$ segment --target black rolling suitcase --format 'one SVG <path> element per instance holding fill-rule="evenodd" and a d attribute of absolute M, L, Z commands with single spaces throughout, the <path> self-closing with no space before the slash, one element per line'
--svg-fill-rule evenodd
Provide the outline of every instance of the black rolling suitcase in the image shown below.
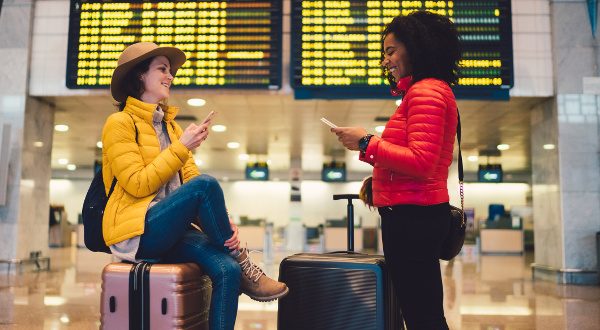
<path fill-rule="evenodd" d="M 280 266 L 279 281 L 286 283 L 289 288 L 289 294 L 278 301 L 278 329 L 283 330 L 391 330 L 404 329 L 402 317 L 391 282 L 386 269 L 383 256 L 362 254 L 353 252 L 353 199 L 357 199 L 359 195 L 352 194 L 348 195 L 334 195 L 333 200 L 348 199 L 348 251 L 319 254 L 302 253 L 293 255 L 284 259 Z"/>

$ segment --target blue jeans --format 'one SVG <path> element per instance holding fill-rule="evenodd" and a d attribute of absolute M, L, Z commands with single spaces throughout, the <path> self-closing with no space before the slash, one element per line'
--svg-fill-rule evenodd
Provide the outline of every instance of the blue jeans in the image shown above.
<path fill-rule="evenodd" d="M 200 175 L 184 184 L 147 211 L 144 232 L 141 236 L 136 259 L 159 259 L 163 263 L 179 263 L 192 262 L 199 265 L 212 281 L 212 292 L 209 317 L 210 330 L 234 329 L 237 311 L 241 277 L 241 270 L 238 262 L 229 254 L 230 250 L 223 243 L 233 235 L 227 214 L 222 190 L 217 180 L 209 175 Z M 203 232 L 194 229 L 189 224 L 198 218 Z"/>

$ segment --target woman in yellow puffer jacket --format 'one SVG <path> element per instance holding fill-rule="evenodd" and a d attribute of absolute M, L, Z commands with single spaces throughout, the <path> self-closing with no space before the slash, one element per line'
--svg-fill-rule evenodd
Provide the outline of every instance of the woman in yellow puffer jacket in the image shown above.
<path fill-rule="evenodd" d="M 200 175 L 191 153 L 207 138 L 211 121 L 210 116 L 200 125 L 192 124 L 183 131 L 174 120 L 179 110 L 164 103 L 169 96 L 173 77 L 187 59 L 181 50 L 171 47 L 159 47 L 153 43 L 143 42 L 130 45 L 120 56 L 111 83 L 111 94 L 118 103 L 120 111 L 109 116 L 102 131 L 103 153 L 103 178 L 107 193 L 115 177 L 117 182 L 106 206 L 103 221 L 103 237 L 115 256 L 133 262 L 141 260 L 166 263 L 196 262 L 211 279 L 213 288 L 209 318 L 210 329 L 233 329 L 237 312 L 238 295 L 241 291 L 257 301 L 269 301 L 287 295 L 287 286 L 268 277 L 249 258 L 248 250 L 240 248 L 237 227 L 229 220 L 221 187 L 215 179 L 207 175 Z M 196 230 L 190 223 L 199 222 L 202 231 Z"/>

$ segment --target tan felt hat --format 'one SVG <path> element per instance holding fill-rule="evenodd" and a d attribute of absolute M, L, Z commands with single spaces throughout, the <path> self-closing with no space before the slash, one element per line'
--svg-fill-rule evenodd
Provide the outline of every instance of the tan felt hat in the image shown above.
<path fill-rule="evenodd" d="M 149 58 L 160 56 L 165 56 L 169 59 L 170 65 L 170 71 L 173 76 L 175 76 L 178 69 L 185 63 L 186 59 L 184 52 L 177 48 L 173 47 L 160 47 L 154 43 L 150 42 L 139 42 L 129 46 L 123 51 L 119 57 L 116 68 L 113 73 L 110 87 L 112 96 L 117 102 L 126 102 L 127 95 L 121 86 L 122 78 L 137 64 Z"/>

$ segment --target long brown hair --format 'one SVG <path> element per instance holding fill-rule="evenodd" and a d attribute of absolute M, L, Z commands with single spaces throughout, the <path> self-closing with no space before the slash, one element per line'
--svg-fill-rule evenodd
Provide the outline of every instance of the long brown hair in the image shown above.
<path fill-rule="evenodd" d="M 375 207 L 373 204 L 373 200 L 372 181 L 372 176 L 368 176 L 370 177 L 365 178 L 359 193 L 359 197 L 365 204 L 367 206 L 371 209 Z"/>
<path fill-rule="evenodd" d="M 122 79 L 121 88 L 125 90 L 126 95 L 141 100 L 141 95 L 145 92 L 144 88 L 144 84 L 141 78 L 142 75 L 149 71 L 150 65 L 155 57 L 151 57 L 142 61 L 133 67 Z M 121 111 L 125 108 L 126 103 L 126 99 L 122 102 L 118 102 L 114 105 Z M 168 101 L 164 100 L 158 103 L 162 109 L 166 109 Z"/>

